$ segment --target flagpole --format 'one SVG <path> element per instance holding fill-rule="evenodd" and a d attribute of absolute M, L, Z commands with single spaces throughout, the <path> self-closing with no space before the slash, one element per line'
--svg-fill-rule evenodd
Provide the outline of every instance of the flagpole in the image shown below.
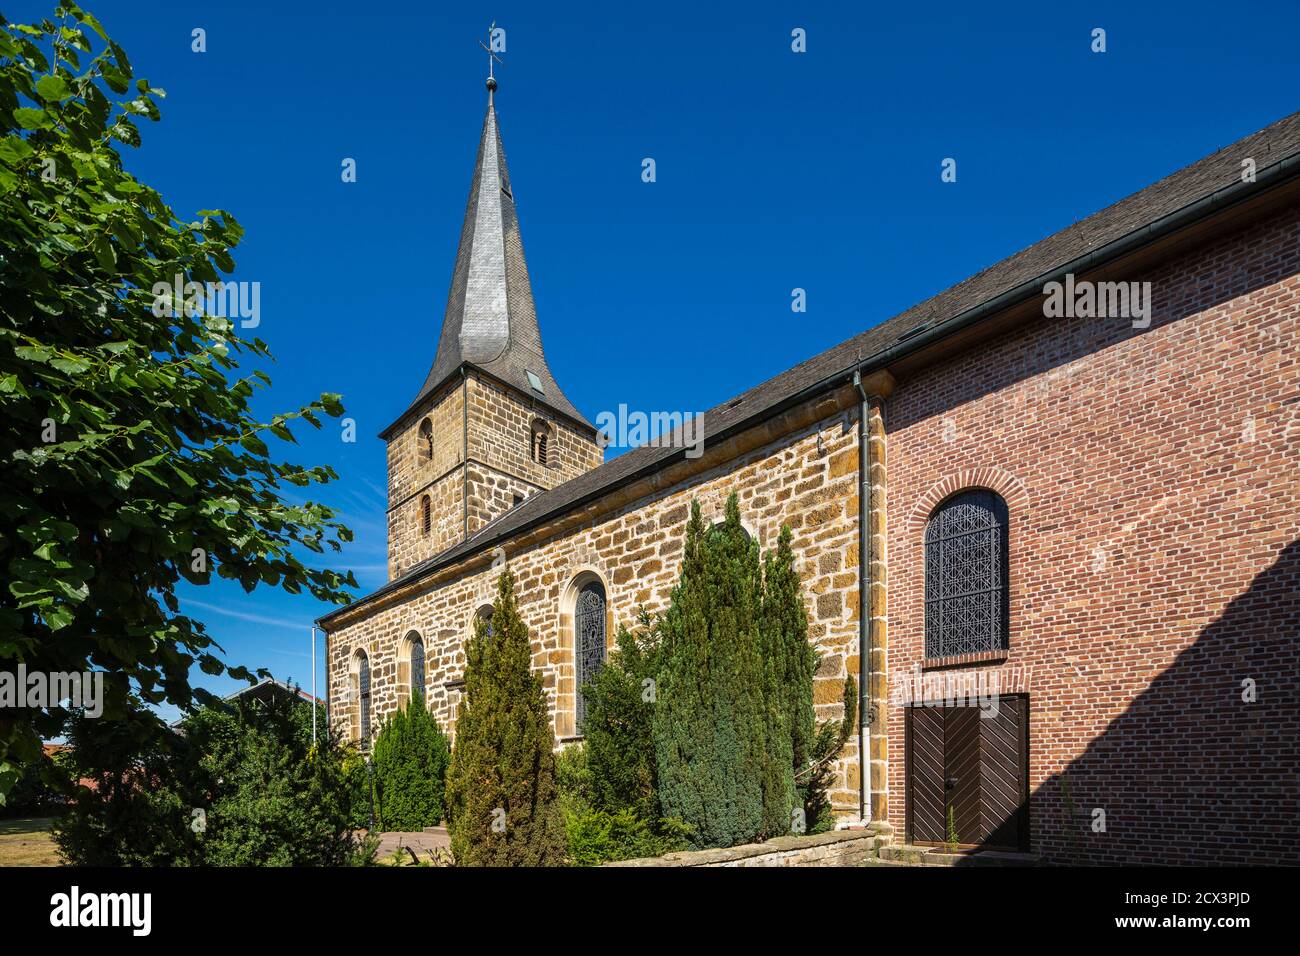
<path fill-rule="evenodd" d="M 317 706 L 318 702 L 317 685 L 316 644 L 316 627 L 314 624 L 311 628 L 311 637 L 312 683 L 312 742 L 314 747 L 316 742 L 317 730 Z"/>

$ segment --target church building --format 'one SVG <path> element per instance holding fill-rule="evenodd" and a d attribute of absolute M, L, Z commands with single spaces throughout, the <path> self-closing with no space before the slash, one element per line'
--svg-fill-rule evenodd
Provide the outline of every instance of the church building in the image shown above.
<path fill-rule="evenodd" d="M 618 625 L 665 609 L 677 577 L 690 501 L 716 521 L 735 492 L 748 530 L 766 550 L 789 525 L 819 661 L 814 698 L 819 719 L 838 718 L 847 675 L 863 689 L 862 727 L 841 752 L 831 796 L 842 821 L 890 823 L 895 842 L 997 848 L 1075 863 L 1300 863 L 1300 210 L 1300 112 L 1226 147 L 705 413 L 702 455 L 672 444 L 645 445 L 606 461 L 597 428 L 566 396 L 546 361 L 490 79 L 487 108 L 438 345 L 427 377 L 388 428 L 388 583 L 325 617 L 329 722 L 364 747 L 416 686 L 451 734 L 464 681 L 464 644 L 508 563 L 560 745 L 581 739 L 583 679 L 603 663 Z"/>

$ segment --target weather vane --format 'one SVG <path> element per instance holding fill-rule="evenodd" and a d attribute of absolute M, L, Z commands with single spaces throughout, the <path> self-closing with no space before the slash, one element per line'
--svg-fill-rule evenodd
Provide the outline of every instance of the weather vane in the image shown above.
<path fill-rule="evenodd" d="M 492 48 L 497 30 L 495 19 L 489 28 L 488 39 L 487 45 L 480 39 L 479 44 L 489 57 L 489 76 L 487 82 L 488 90 L 495 90 L 497 85 L 494 76 L 494 63 L 500 63 L 504 62 L 497 55 Z M 504 46 L 501 51 L 504 52 Z"/>

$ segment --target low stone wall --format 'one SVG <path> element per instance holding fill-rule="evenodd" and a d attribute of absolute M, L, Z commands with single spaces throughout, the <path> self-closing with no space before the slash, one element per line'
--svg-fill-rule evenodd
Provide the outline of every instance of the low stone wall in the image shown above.
<path fill-rule="evenodd" d="M 681 867 L 857 866 L 874 857 L 877 846 L 889 841 L 877 825 L 864 829 L 843 830 L 809 836 L 785 836 L 759 844 L 749 844 L 730 848 L 672 853 L 662 857 L 637 859 L 606 864 L 606 866 Z"/>

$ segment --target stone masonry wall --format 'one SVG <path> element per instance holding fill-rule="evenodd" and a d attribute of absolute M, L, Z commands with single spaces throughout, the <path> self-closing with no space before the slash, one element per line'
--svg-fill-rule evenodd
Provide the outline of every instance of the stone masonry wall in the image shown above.
<path fill-rule="evenodd" d="M 601 464 L 605 456 L 593 438 L 541 406 L 534 406 L 514 392 L 486 379 L 470 376 L 469 460 L 530 483 L 534 490 L 552 488 Z M 531 446 L 532 425 L 536 418 L 546 422 L 551 430 L 546 466 L 532 461 Z"/>
<path fill-rule="evenodd" d="M 415 564 L 443 550 L 460 539 L 463 534 L 462 478 L 460 468 L 463 462 L 463 392 L 458 382 L 428 397 L 423 406 L 388 442 L 388 571 L 390 580 Z M 427 494 L 431 498 L 432 526 L 429 534 L 422 532 L 420 497 Z M 432 426 L 433 454 L 428 458 L 419 435 L 421 424 L 426 418 Z"/>
<path fill-rule="evenodd" d="M 531 630 L 535 668 L 542 680 L 560 741 L 574 736 L 573 582 L 593 574 L 605 585 L 610 617 L 607 635 L 611 645 L 618 623 L 634 624 L 639 608 L 662 611 L 677 578 L 690 500 L 700 500 L 706 519 L 721 520 L 727 494 L 738 491 L 744 522 L 765 549 L 774 546 L 781 523 L 789 524 L 808 603 L 810 634 L 822 658 L 814 686 L 818 718 L 839 718 L 844 676 L 857 673 L 857 438 L 853 413 L 838 413 L 678 486 L 618 510 L 586 526 L 517 552 L 507 549 L 508 564 L 516 577 L 520 609 Z M 456 706 L 464 667 L 463 643 L 470 633 L 474 613 L 492 600 L 497 573 L 484 566 L 457 579 L 438 584 L 397 606 L 382 608 L 329 635 L 328 676 L 332 721 L 341 731 L 350 732 L 357 705 L 349 672 L 356 649 L 365 648 L 372 665 L 372 713 L 375 726 L 397 707 L 404 692 L 395 679 L 403 638 L 413 630 L 423 635 L 427 653 L 428 698 L 432 709 L 448 730 Z M 856 737 L 844 750 L 833 790 L 838 809 L 857 809 Z"/>
<path fill-rule="evenodd" d="M 890 590 L 888 672 L 895 688 L 923 664 L 925 520 L 935 505 L 961 487 L 984 486 L 1001 493 L 1010 507 L 1010 649 L 1003 659 L 965 665 L 1001 674 L 1003 691 L 1028 693 L 1032 850 L 1050 859 L 1110 863 L 1300 863 L 1300 777 L 1300 612 L 1300 553 L 1300 211 L 1293 209 L 1136 278 L 1152 282 L 1155 310 L 1150 329 L 1135 329 L 1129 319 L 1045 319 L 902 382 L 886 408 L 890 472 L 888 516 Z M 891 824 L 905 832 L 904 712 L 889 706 Z M 1244 702 L 1245 681 L 1255 682 L 1257 702 Z M 1098 810 L 1104 811 L 1104 831 L 1093 830 Z"/>
<path fill-rule="evenodd" d="M 527 496 L 554 487 L 600 464 L 604 454 L 594 439 L 509 390 L 471 372 L 464 387 L 458 379 L 427 399 L 422 407 L 389 442 L 388 570 L 390 580 L 416 564 L 463 540 L 467 529 L 470 536 L 514 505 L 515 495 Z M 551 436 L 546 466 L 532 460 L 530 439 L 534 420 L 545 420 Z M 427 419 L 433 430 L 433 452 L 430 457 L 420 436 L 421 423 Z M 431 528 L 425 533 L 422 520 L 422 497 L 430 496 Z M 468 391 L 468 415 L 464 411 L 464 394 Z"/>

